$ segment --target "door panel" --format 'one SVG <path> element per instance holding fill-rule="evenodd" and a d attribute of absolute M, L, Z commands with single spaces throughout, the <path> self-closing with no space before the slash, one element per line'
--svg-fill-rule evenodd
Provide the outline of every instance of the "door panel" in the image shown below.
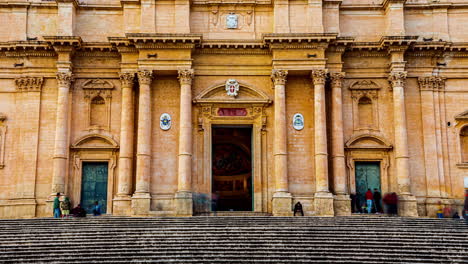
<path fill-rule="evenodd" d="M 380 176 L 380 162 L 356 162 L 355 165 L 356 189 L 356 193 L 361 201 L 365 201 L 365 194 L 367 189 L 371 189 L 373 192 L 376 187 L 381 193 Z"/>
<path fill-rule="evenodd" d="M 81 206 L 89 213 L 92 213 L 92 209 L 96 200 L 101 206 L 101 212 L 106 213 L 107 202 L 108 170 L 108 162 L 83 162 L 82 177 Z"/>

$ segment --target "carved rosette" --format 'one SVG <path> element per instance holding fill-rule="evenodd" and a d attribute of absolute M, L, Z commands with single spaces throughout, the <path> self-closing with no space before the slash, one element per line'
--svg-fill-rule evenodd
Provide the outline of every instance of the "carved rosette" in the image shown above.
<path fill-rule="evenodd" d="M 148 70 L 144 70 L 142 71 L 138 71 L 137 76 L 138 74 L 138 80 L 140 84 L 143 84 L 150 85 L 153 79 L 153 75 L 152 71 Z"/>
<path fill-rule="evenodd" d="M 311 77 L 313 81 L 314 85 L 324 85 L 326 81 L 326 75 L 327 71 L 323 69 L 313 69 L 311 73 Z"/>
<path fill-rule="evenodd" d="M 181 69 L 183 70 L 178 70 L 178 79 L 181 85 L 191 85 L 194 77 L 194 70 L 192 69 Z"/>
<path fill-rule="evenodd" d="M 62 87 L 70 87 L 70 86 L 74 79 L 73 80 L 73 76 L 71 72 L 58 72 L 56 76 L 58 83 L 59 86 Z"/>
<path fill-rule="evenodd" d="M 17 91 L 24 92 L 40 92 L 42 88 L 43 82 L 43 77 L 21 77 L 15 79 L 15 83 L 16 85 Z"/>
<path fill-rule="evenodd" d="M 331 84 L 332 88 L 341 88 L 342 86 L 342 82 L 345 76 L 345 74 L 341 72 L 335 72 L 330 74 Z"/>
<path fill-rule="evenodd" d="M 407 72 L 403 71 L 398 71 L 400 72 L 391 72 L 388 79 L 392 87 L 392 88 L 397 87 L 403 87 L 404 89 L 405 81 L 407 76 Z"/>
<path fill-rule="evenodd" d="M 275 86 L 276 85 L 284 85 L 286 84 L 287 74 L 288 76 L 288 71 L 286 70 L 279 70 L 273 69 L 272 71 L 271 78 Z"/>
<path fill-rule="evenodd" d="M 135 80 L 135 74 L 132 72 L 123 72 L 119 75 L 122 86 L 122 87 L 131 88 L 133 87 Z"/>

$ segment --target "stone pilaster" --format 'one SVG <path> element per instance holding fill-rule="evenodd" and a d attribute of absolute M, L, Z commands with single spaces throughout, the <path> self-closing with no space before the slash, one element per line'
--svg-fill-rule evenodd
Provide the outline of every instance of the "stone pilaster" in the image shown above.
<path fill-rule="evenodd" d="M 327 143 L 326 122 L 325 99 L 325 92 L 326 70 L 322 69 L 317 69 L 312 71 L 311 75 L 314 86 L 314 128 L 315 136 L 314 134 L 315 144 L 315 173 L 316 191 L 314 199 L 314 207 L 316 215 L 327 216 L 334 216 L 333 203 L 333 196 L 329 191 L 328 168 L 328 158 Z"/>
<path fill-rule="evenodd" d="M 178 170 L 178 190 L 175 196 L 175 213 L 179 216 L 192 216 L 193 212 L 193 207 L 191 182 L 192 162 L 192 92 L 191 87 L 194 74 L 192 69 L 178 70 L 178 77 L 180 84 L 181 91 L 180 98 L 180 115 L 179 138 Z"/>
<path fill-rule="evenodd" d="M 407 128 L 405 104 L 404 87 L 407 73 L 403 71 L 394 71 L 390 73 L 389 80 L 393 90 L 393 104 L 394 120 L 395 164 L 396 168 L 395 168 L 398 185 L 399 197 L 400 202 L 399 205 L 399 214 L 402 216 L 417 216 L 417 205 L 416 198 L 411 194 L 410 185 L 409 154 L 408 149 Z"/>
<path fill-rule="evenodd" d="M 122 99 L 121 100 L 121 126 L 120 137 L 119 170 L 117 193 L 117 195 L 114 199 L 113 207 L 114 206 L 113 214 L 118 215 L 129 215 L 131 212 L 131 197 L 132 183 L 133 161 L 133 151 L 134 143 L 133 145 L 134 133 L 134 106 L 133 89 L 135 78 L 135 72 L 124 72 L 120 74 Z"/>
<path fill-rule="evenodd" d="M 346 175 L 343 130 L 342 86 L 342 82 L 345 75 L 342 72 L 330 73 L 331 83 L 331 110 L 332 144 L 331 151 L 333 171 L 335 196 L 334 197 L 334 207 L 335 215 L 351 215 L 351 205 L 348 190 Z"/>
<path fill-rule="evenodd" d="M 149 213 L 151 200 L 150 191 L 151 158 L 151 137 L 152 133 L 151 114 L 151 85 L 153 77 L 153 72 L 148 70 L 138 71 L 139 93 L 138 120 L 137 142 L 136 185 L 136 190 L 132 197 L 132 209 L 134 215 L 146 215 Z"/>
<path fill-rule="evenodd" d="M 55 140 L 53 160 L 52 190 L 52 197 L 57 193 L 65 193 L 65 180 L 67 172 L 68 154 L 68 148 L 69 140 L 68 136 L 69 126 L 68 114 L 69 110 L 69 95 L 71 84 L 73 80 L 72 73 L 69 71 L 57 72 L 58 94 L 56 114 L 56 121 Z"/>
<path fill-rule="evenodd" d="M 275 120 L 274 127 L 274 158 L 275 192 L 273 196 L 273 216 L 287 216 L 292 214 L 292 197 L 289 192 L 287 158 L 287 136 L 286 113 L 286 104 L 285 87 L 288 71 L 286 70 L 273 70 L 272 73 L 271 78 L 274 84 L 275 93 L 274 110 L 274 116 Z"/>

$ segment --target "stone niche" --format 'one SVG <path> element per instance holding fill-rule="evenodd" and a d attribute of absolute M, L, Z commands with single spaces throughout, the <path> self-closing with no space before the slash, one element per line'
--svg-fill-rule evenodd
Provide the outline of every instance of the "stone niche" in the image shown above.
<path fill-rule="evenodd" d="M 379 104 L 378 99 L 379 91 L 381 88 L 378 84 L 371 80 L 360 80 L 351 84 L 349 88 L 351 90 L 352 104 L 353 123 L 353 127 L 355 131 L 365 130 L 370 131 L 379 131 L 379 119 L 378 106 Z"/>
<path fill-rule="evenodd" d="M 468 110 L 460 114 L 455 117 L 456 122 L 455 129 L 456 129 L 457 135 L 459 154 L 458 160 L 457 167 L 462 168 L 468 169 Z"/>
<path fill-rule="evenodd" d="M 84 82 L 82 87 L 84 94 L 84 99 L 86 103 L 87 121 L 87 125 L 86 127 L 90 130 L 110 130 L 111 113 L 112 91 L 114 89 L 114 85 L 110 81 L 106 80 L 98 79 L 92 79 Z"/>

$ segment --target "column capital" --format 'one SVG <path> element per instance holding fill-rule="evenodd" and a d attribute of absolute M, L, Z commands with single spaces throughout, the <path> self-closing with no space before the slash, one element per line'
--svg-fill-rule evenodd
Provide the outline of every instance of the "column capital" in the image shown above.
<path fill-rule="evenodd" d="M 407 72 L 405 71 L 398 71 L 396 72 L 391 72 L 388 79 L 392 87 L 404 87 L 405 81 L 407 76 Z"/>
<path fill-rule="evenodd" d="M 436 91 L 445 89 L 445 82 L 446 78 L 438 76 L 427 76 L 425 77 L 419 77 L 418 80 L 420 91 Z"/>
<path fill-rule="evenodd" d="M 21 78 L 16 78 L 15 81 L 17 91 L 24 92 L 40 92 L 42 88 L 43 82 L 43 77 L 19 77 Z"/>
<path fill-rule="evenodd" d="M 345 73 L 343 72 L 332 72 L 334 73 L 330 73 L 331 84 L 332 88 L 341 88 L 342 86 L 342 80 L 344 79 L 345 75 Z"/>
<path fill-rule="evenodd" d="M 70 86 L 71 84 L 74 80 L 73 76 L 71 72 L 58 72 L 56 75 L 56 77 L 58 81 L 59 86 L 71 87 Z"/>
<path fill-rule="evenodd" d="M 182 69 L 178 70 L 178 78 L 181 85 L 191 85 L 194 77 L 194 70 L 192 69 Z"/>
<path fill-rule="evenodd" d="M 326 80 L 326 76 L 327 70 L 323 69 L 313 69 L 311 72 L 311 77 L 313 81 L 314 85 L 324 85 Z"/>
<path fill-rule="evenodd" d="M 134 84 L 135 80 L 135 73 L 133 72 L 121 72 L 119 75 L 120 80 L 122 85 L 122 87 L 128 87 L 132 88 Z"/>
<path fill-rule="evenodd" d="M 138 78 L 139 83 L 142 84 L 150 85 L 153 79 L 153 74 L 151 70 L 142 70 L 137 72 Z"/>
<path fill-rule="evenodd" d="M 275 86 L 276 85 L 284 85 L 286 84 L 287 74 L 288 76 L 288 71 L 286 70 L 281 70 L 273 69 L 272 71 L 271 78 Z"/>

